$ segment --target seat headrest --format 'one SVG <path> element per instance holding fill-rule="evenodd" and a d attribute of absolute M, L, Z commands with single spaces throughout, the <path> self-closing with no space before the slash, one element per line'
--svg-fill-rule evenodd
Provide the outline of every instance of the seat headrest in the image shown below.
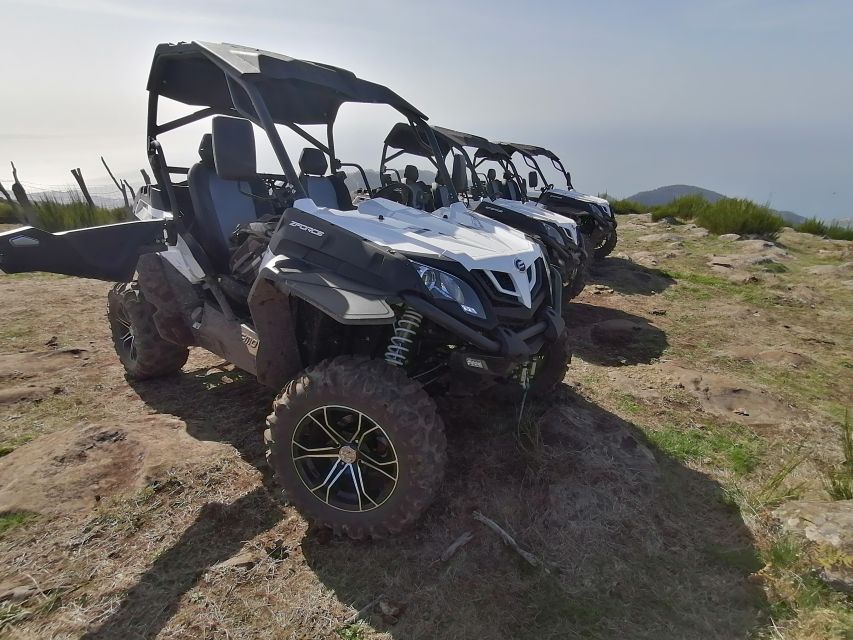
<path fill-rule="evenodd" d="M 490 168 L 487 172 L 487 180 L 492 181 L 496 179 L 496 172 L 494 168 Z"/>
<path fill-rule="evenodd" d="M 257 175 L 254 133 L 251 122 L 245 119 L 220 116 L 215 116 L 212 122 L 213 157 L 217 175 L 221 178 L 227 180 L 245 180 Z"/>
<path fill-rule="evenodd" d="M 299 160 L 299 166 L 302 173 L 306 175 L 321 176 L 325 175 L 328 165 L 326 155 L 320 149 L 313 147 L 307 147 L 302 150 Z"/>
<path fill-rule="evenodd" d="M 435 181 L 436 184 L 439 185 L 444 186 L 445 182 L 440 172 L 436 172 Z"/>
<path fill-rule="evenodd" d="M 213 141 L 211 133 L 207 133 L 202 136 L 200 144 L 199 143 L 198 153 L 202 164 L 211 168 L 215 167 L 214 166 Z"/>
<path fill-rule="evenodd" d="M 413 165 L 406 165 L 404 172 L 404 178 L 413 181 L 417 181 L 419 177 L 419 172 L 417 168 Z"/>
<path fill-rule="evenodd" d="M 505 171 L 503 175 L 503 178 L 508 181 L 514 179 L 514 175 L 509 171 Z"/>

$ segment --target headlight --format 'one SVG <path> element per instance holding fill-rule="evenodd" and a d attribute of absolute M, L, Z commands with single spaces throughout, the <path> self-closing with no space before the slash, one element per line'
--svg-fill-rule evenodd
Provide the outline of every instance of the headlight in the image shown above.
<path fill-rule="evenodd" d="M 481 302 L 475 292 L 468 284 L 456 277 L 438 269 L 418 263 L 413 263 L 424 285 L 432 296 L 438 299 L 454 301 L 459 304 L 463 311 L 467 314 L 485 319 L 486 315 Z"/>
<path fill-rule="evenodd" d="M 546 224 L 545 227 L 546 235 L 554 242 L 560 246 L 565 246 L 565 242 L 563 236 L 554 228 L 550 224 Z"/>

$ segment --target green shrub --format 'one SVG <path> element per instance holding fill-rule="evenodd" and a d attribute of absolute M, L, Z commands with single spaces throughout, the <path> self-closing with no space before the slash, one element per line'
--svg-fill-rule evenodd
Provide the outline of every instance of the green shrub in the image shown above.
<path fill-rule="evenodd" d="M 700 195 L 687 195 L 676 199 L 665 205 L 658 207 L 652 214 L 652 219 L 656 221 L 669 217 L 692 220 L 696 218 L 711 205 L 707 200 Z"/>
<path fill-rule="evenodd" d="M 628 199 L 620 199 L 612 197 L 605 193 L 598 196 L 608 200 L 612 212 L 616 215 L 639 214 L 649 213 L 653 208 Z"/>
<path fill-rule="evenodd" d="M 837 223 L 828 224 L 816 218 L 810 218 L 795 227 L 797 231 L 833 239 L 846 240 L 853 240 L 853 228 L 843 226 Z"/>
<path fill-rule="evenodd" d="M 758 204 L 746 199 L 724 198 L 698 212 L 696 219 L 697 224 L 718 235 L 732 233 L 742 235 L 756 235 L 771 239 L 775 238 L 785 224 L 784 220 L 767 206 Z"/>
<path fill-rule="evenodd" d="M 12 224 L 17 222 L 17 218 L 13 209 L 12 206 L 5 202 L 0 202 L 0 224 Z"/>
<path fill-rule="evenodd" d="M 33 204 L 38 214 L 40 227 L 47 231 L 59 231 L 114 223 L 123 221 L 128 219 L 127 211 L 123 208 L 107 209 L 96 207 L 90 207 L 76 196 L 72 196 L 71 202 L 62 203 L 54 199 L 36 200 Z"/>

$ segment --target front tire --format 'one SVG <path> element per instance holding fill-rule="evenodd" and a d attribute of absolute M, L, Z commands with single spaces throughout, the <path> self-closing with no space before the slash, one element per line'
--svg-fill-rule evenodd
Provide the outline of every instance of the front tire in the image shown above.
<path fill-rule="evenodd" d="M 183 347 L 167 341 L 161 337 L 153 319 L 155 307 L 145 300 L 136 282 L 116 284 L 108 294 L 108 308 L 107 317 L 110 325 L 114 348 L 129 377 L 140 380 L 164 376 L 179 371 L 187 361 L 189 352 L 187 347 Z"/>
<path fill-rule="evenodd" d="M 599 246 L 595 248 L 594 255 L 596 260 L 602 260 L 611 253 L 616 246 L 618 239 L 616 230 L 614 228 L 605 238 Z"/>
<path fill-rule="evenodd" d="M 385 537 L 399 532 L 416 521 L 433 501 L 442 482 L 446 460 L 446 443 L 443 423 L 432 400 L 418 383 L 408 378 L 403 370 L 381 361 L 360 357 L 342 356 L 323 361 L 307 369 L 288 384 L 275 401 L 264 432 L 268 461 L 287 498 L 306 516 L 337 534 L 356 539 Z"/>
<path fill-rule="evenodd" d="M 537 371 L 530 385 L 529 392 L 534 399 L 543 399 L 549 396 L 564 379 L 572 357 L 572 348 L 568 335 L 568 331 L 564 331 L 558 339 L 547 347 L 548 351 L 541 362 Z"/>

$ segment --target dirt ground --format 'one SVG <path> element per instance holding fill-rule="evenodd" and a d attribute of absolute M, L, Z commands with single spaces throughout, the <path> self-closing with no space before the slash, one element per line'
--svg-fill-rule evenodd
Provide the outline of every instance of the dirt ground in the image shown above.
<path fill-rule="evenodd" d="M 107 284 L 41 274 L 0 277 L 0 637 L 17 638 L 739 638 L 845 638 L 853 625 L 849 599 L 817 585 L 799 563 L 812 551 L 798 546 L 786 563 L 781 552 L 790 545 L 768 513 L 794 497 L 827 500 L 824 471 L 841 460 L 840 434 L 853 391 L 853 244 L 785 231 L 775 244 L 752 240 L 724 241 L 692 226 L 653 223 L 646 215 L 620 218 L 620 241 L 615 254 L 596 267 L 588 287 L 571 308 L 575 358 L 560 389 L 547 401 L 529 407 L 519 423 L 515 407 L 482 399 L 439 403 L 448 428 L 449 467 L 440 496 L 417 527 L 391 540 L 357 543 L 336 539 L 309 526 L 270 481 L 259 430 L 275 394 L 206 352 L 194 350 L 181 375 L 145 383 L 127 381 L 111 346 L 105 315 Z M 533 568 L 472 516 L 476 510 L 493 519 L 548 568 Z M 466 531 L 474 536 L 447 561 L 440 557 Z"/>

